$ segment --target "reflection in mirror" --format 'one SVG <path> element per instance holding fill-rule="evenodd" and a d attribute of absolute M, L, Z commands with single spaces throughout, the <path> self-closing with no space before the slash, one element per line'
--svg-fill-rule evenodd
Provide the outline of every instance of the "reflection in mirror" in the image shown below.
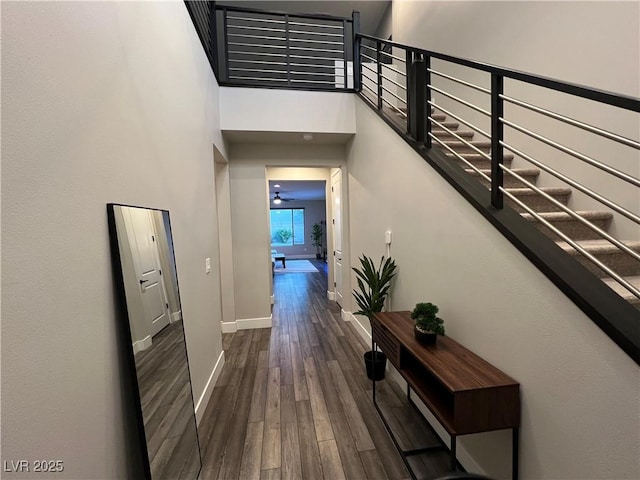
<path fill-rule="evenodd" d="M 121 274 L 117 281 L 124 299 L 129 337 L 125 347 L 131 360 L 133 386 L 138 394 L 140 437 L 146 456 L 144 460 L 147 477 L 153 480 L 197 479 L 201 466 L 200 454 L 181 309 L 168 211 L 109 204 L 108 211 L 112 250 Z"/>

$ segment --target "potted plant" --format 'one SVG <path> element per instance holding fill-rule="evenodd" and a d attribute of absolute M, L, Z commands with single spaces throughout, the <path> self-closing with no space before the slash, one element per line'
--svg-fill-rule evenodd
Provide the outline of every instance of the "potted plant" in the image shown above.
<path fill-rule="evenodd" d="M 436 316 L 439 310 L 437 306 L 431 303 L 417 303 L 411 314 L 411 318 L 415 320 L 414 333 L 415 338 L 420 342 L 426 344 L 434 344 L 437 339 L 437 335 L 445 336 L 444 321 L 440 318 Z"/>
<path fill-rule="evenodd" d="M 391 285 L 392 280 L 396 274 L 396 265 L 393 259 L 382 257 L 378 268 L 370 258 L 363 254 L 360 260 L 361 268 L 351 267 L 356 274 L 359 291 L 354 290 L 353 295 L 360 310 L 353 313 L 366 316 L 371 322 L 375 314 L 383 311 L 385 301 Z M 375 380 L 383 380 L 386 364 L 386 356 L 381 352 L 377 352 L 372 345 L 372 350 L 364 354 L 368 378 Z"/>
<path fill-rule="evenodd" d="M 321 250 L 322 246 L 323 232 L 322 222 L 313 224 L 312 231 L 310 236 L 312 240 L 312 244 L 316 249 L 316 258 L 321 260 L 322 256 L 322 252 Z"/>

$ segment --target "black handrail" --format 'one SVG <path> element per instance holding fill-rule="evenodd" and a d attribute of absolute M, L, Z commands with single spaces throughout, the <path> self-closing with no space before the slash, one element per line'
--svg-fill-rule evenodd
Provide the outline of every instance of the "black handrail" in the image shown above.
<path fill-rule="evenodd" d="M 484 71 L 490 73 L 558 91 L 633 111 L 640 112 L 640 99 L 633 97 L 597 89 L 573 83 L 560 81 L 546 77 L 470 60 L 405 45 L 400 43 L 381 39 L 367 34 L 358 33 L 356 38 L 367 39 L 373 41 L 381 41 L 385 44 L 404 49 L 434 58 L 443 60 L 460 65 Z"/>
<path fill-rule="evenodd" d="M 277 16 L 300 18 L 318 20 L 327 20 L 339 22 L 352 22 L 352 18 L 336 16 L 325 14 L 290 13 L 278 11 L 267 11 L 259 9 L 222 5 L 215 5 L 215 10 L 225 10 L 229 12 L 248 13 Z"/>

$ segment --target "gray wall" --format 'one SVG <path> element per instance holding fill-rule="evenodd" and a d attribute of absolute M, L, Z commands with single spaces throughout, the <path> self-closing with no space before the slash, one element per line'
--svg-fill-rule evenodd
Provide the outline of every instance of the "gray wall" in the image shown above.
<path fill-rule="evenodd" d="M 105 204 L 109 201 L 170 210 L 184 320 L 195 400 L 199 400 L 221 353 L 220 290 L 216 261 L 217 241 L 212 144 L 225 151 L 219 127 L 218 87 L 184 5 L 180 2 L 11 2 L 2 4 L 2 459 L 61 459 L 65 470 L 55 478 L 94 479 L 131 478 L 132 437 L 127 435 L 125 389 L 116 324 L 124 320 L 116 314 Z M 204 275 L 204 258 L 213 258 L 213 275 Z M 34 473 L 18 478 L 40 478 Z"/>

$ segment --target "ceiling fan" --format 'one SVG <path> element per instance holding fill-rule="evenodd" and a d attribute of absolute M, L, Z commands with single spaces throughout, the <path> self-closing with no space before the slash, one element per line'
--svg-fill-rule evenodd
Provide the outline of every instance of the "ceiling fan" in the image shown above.
<path fill-rule="evenodd" d="M 273 203 L 275 204 L 279 204 L 282 202 L 286 202 L 293 201 L 296 199 L 292 198 L 284 198 L 279 195 L 280 192 L 276 191 L 273 199 Z"/>

